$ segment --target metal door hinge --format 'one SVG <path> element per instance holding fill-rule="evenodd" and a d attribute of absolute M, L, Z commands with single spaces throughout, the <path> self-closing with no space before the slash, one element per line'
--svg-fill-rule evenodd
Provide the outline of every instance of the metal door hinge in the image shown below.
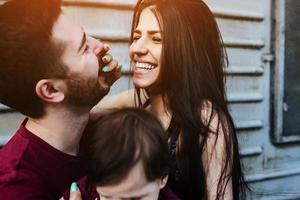
<path fill-rule="evenodd" d="M 274 54 L 270 53 L 264 53 L 266 54 L 262 54 L 261 58 L 262 62 L 273 62 L 275 58 Z"/>

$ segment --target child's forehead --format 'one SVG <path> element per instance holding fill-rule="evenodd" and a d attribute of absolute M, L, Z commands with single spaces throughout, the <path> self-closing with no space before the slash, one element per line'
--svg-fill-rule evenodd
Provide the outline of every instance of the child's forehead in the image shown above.
<path fill-rule="evenodd" d="M 118 195 L 119 198 L 140 197 L 146 195 L 158 186 L 158 181 L 155 180 L 150 182 L 146 178 L 143 165 L 141 161 L 140 161 L 131 169 L 126 177 L 121 181 L 117 184 L 116 184 L 109 186 L 99 186 L 98 185 L 97 190 L 101 195 L 106 196 Z"/>

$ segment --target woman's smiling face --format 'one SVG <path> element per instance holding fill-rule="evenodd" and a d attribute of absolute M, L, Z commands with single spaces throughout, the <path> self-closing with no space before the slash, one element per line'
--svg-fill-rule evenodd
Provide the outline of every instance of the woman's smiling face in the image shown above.
<path fill-rule="evenodd" d="M 138 25 L 134 30 L 133 37 L 133 41 L 130 47 L 129 52 L 132 63 L 133 72 L 134 72 L 133 78 L 133 82 L 136 87 L 139 88 L 151 89 L 152 86 L 154 86 L 158 79 L 161 66 L 162 37 L 162 35 L 158 20 L 152 11 L 151 11 L 149 6 L 141 12 Z"/>

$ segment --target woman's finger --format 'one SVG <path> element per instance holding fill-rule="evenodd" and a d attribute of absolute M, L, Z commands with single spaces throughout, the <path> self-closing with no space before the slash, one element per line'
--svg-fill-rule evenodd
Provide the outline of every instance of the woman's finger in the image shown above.
<path fill-rule="evenodd" d="M 98 56 L 98 60 L 100 68 L 101 69 L 109 64 L 114 60 L 112 55 L 110 53 L 106 53 L 106 54 L 101 57 L 102 56 Z"/>
<path fill-rule="evenodd" d="M 107 53 L 102 57 L 102 60 L 105 65 L 106 64 L 110 63 L 113 59 L 113 56 L 111 54 Z"/>
<path fill-rule="evenodd" d="M 110 49 L 110 46 L 108 44 L 104 43 L 103 46 L 103 47 L 99 53 L 97 54 L 98 58 L 102 58 Z"/>
<path fill-rule="evenodd" d="M 113 71 L 115 68 L 116 70 L 119 65 L 117 60 L 114 59 L 112 60 L 108 63 L 107 64 L 107 65 L 102 68 L 101 67 L 101 71 L 104 73 L 107 73 Z"/>
<path fill-rule="evenodd" d="M 70 198 L 68 199 L 73 200 L 82 200 L 80 190 L 79 190 L 76 182 L 74 182 L 71 184 L 70 193 Z"/>

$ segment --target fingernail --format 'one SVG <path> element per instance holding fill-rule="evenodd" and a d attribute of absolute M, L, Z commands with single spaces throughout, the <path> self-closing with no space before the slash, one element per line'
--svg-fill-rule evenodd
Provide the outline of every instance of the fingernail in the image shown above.
<path fill-rule="evenodd" d="M 109 71 L 109 67 L 107 66 L 106 66 L 102 68 L 102 72 L 108 72 Z"/>
<path fill-rule="evenodd" d="M 108 59 L 107 56 L 104 56 L 102 59 L 103 62 L 106 63 L 107 63 Z"/>
<path fill-rule="evenodd" d="M 73 182 L 71 185 L 71 187 L 70 192 L 74 192 L 78 190 L 78 187 L 76 182 Z"/>
<path fill-rule="evenodd" d="M 104 46 L 105 50 L 109 50 L 110 46 L 108 44 L 104 44 Z"/>

